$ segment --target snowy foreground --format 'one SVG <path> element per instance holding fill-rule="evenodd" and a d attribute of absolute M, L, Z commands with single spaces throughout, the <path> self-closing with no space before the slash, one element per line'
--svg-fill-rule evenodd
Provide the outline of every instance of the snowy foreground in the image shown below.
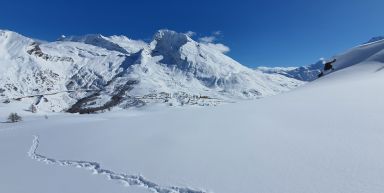
<path fill-rule="evenodd" d="M 165 192 L 186 193 L 199 192 L 232 193 L 384 193 L 384 125 L 383 121 L 384 109 L 384 69 L 383 63 L 368 62 L 359 64 L 338 71 L 290 92 L 267 98 L 206 108 L 199 107 L 179 108 L 156 108 L 114 112 L 103 114 L 88 115 L 52 114 L 46 120 L 42 114 L 28 116 L 28 112 L 24 112 L 24 121 L 16 124 L 0 123 L 0 192 L 13 193 L 50 193 L 54 192 L 77 193 L 81 192 L 104 193 L 130 192 L 134 193 L 151 192 Z M 5 117 L 9 111 L 8 106 L 0 104 L 0 116 Z"/>

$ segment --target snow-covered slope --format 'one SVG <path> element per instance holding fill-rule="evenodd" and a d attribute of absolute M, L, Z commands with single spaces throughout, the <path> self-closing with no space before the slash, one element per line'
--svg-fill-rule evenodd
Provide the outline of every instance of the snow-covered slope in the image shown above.
<path fill-rule="evenodd" d="M 336 63 L 333 64 L 335 71 L 342 69 L 361 63 L 371 63 L 384 62 L 384 40 L 379 40 L 373 42 L 361 45 L 360 45 L 349 50 L 344 53 L 337 55 L 333 58 L 337 59 Z"/>
<path fill-rule="evenodd" d="M 334 56 L 329 60 L 336 59 L 337 61 L 333 65 L 334 69 L 331 73 L 335 72 L 341 69 L 352 66 L 359 63 L 370 62 L 380 62 L 384 61 L 383 53 L 384 51 L 384 38 L 381 36 L 377 37 L 371 38 L 368 42 L 350 49 L 343 53 Z M 323 71 L 325 60 L 321 59 L 316 63 L 308 66 L 296 67 L 286 67 L 288 68 L 280 67 L 260 67 L 256 68 L 256 71 L 260 71 L 265 73 L 276 74 L 280 74 L 288 77 L 293 78 L 304 81 L 312 81 L 318 78 L 319 73 Z"/>
<path fill-rule="evenodd" d="M 155 107 L 131 111 L 79 116 L 66 114 L 50 115 L 48 119 L 44 119 L 43 114 L 20 111 L 25 120 L 16 124 L 0 124 L 0 192 L 15 193 L 21 192 L 58 193 L 90 192 L 94 193 L 117 192 L 148 193 L 152 192 L 197 193 L 320 193 L 382 193 L 384 189 L 384 156 L 383 147 L 384 125 L 383 121 L 384 107 L 384 71 L 383 54 L 370 45 L 352 49 L 362 51 L 366 48 L 375 54 L 354 65 L 341 69 L 292 91 L 279 95 L 262 99 L 222 105 L 214 108 L 180 108 L 157 111 Z M 339 54 L 340 65 L 347 61 L 357 61 L 354 54 Z M 4 117 L 12 110 L 5 104 L 0 104 L 0 116 Z"/>
<path fill-rule="evenodd" d="M 125 36 L 116 36 L 106 37 L 100 34 L 87 34 L 89 35 L 81 36 L 75 36 L 65 37 L 65 36 L 58 39 L 60 41 L 64 41 L 81 42 L 87 44 L 93 45 L 99 47 L 104 48 L 108 50 L 116 51 L 124 53 L 135 53 L 148 46 L 145 42 L 138 40 L 132 40 Z"/>
<path fill-rule="evenodd" d="M 299 86 L 302 82 L 285 76 L 274 74 L 269 74 L 247 68 L 225 55 L 220 51 L 206 44 L 197 42 L 184 34 L 168 30 L 161 30 L 156 33 L 153 40 L 149 43 L 133 40 L 123 36 L 115 36 L 107 37 L 100 35 L 91 35 L 72 37 L 63 37 L 58 41 L 40 43 L 11 31 L 1 30 L 0 35 L 0 96 L 3 102 L 9 102 L 14 103 L 20 100 L 30 104 L 35 103 L 40 109 L 59 111 L 67 109 L 71 112 L 87 112 L 98 111 L 118 106 L 123 108 L 161 102 L 171 105 L 184 104 L 198 104 L 203 105 L 216 104 L 220 101 L 253 98 L 258 98 L 283 92 Z"/>
<path fill-rule="evenodd" d="M 308 65 L 309 66 L 293 67 L 259 67 L 255 70 L 260 71 L 265 73 L 274 74 L 279 74 L 292 78 L 303 81 L 312 81 L 318 78 L 318 75 L 321 71 L 324 65 L 324 59 L 320 59 L 319 61 L 314 64 Z"/>

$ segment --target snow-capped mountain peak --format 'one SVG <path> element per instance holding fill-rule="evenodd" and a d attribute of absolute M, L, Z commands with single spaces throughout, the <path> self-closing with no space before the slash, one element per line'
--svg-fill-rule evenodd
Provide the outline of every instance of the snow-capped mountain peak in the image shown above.
<path fill-rule="evenodd" d="M 292 89 L 302 84 L 301 81 L 276 74 L 268 74 L 255 71 L 244 66 L 219 51 L 206 44 L 197 42 L 183 33 L 179 33 L 169 30 L 159 30 L 149 44 L 140 40 L 132 40 L 124 36 L 113 36 L 107 37 L 99 34 L 93 35 L 62 37 L 59 41 L 51 42 L 38 42 L 12 32 L 2 32 L 0 63 L 0 88 L 0 97 L 4 100 L 16 99 L 36 104 L 40 108 L 58 111 L 65 110 L 72 112 L 92 112 L 118 106 L 124 108 L 154 103 L 212 105 L 223 101 L 261 97 L 275 94 Z"/>
<path fill-rule="evenodd" d="M 182 33 L 178 33 L 170 30 L 159 30 L 155 35 L 152 42 L 150 44 L 150 48 L 152 51 L 152 56 L 162 56 L 162 58 L 161 62 L 165 64 L 174 65 L 179 64 L 182 59 L 180 54 L 180 50 L 182 46 L 183 46 L 188 42 L 193 42 L 193 40 L 186 35 Z"/>
<path fill-rule="evenodd" d="M 122 53 L 127 53 L 127 51 L 119 45 L 109 40 L 105 37 L 100 34 L 87 34 L 89 35 L 79 36 L 73 36 L 61 38 L 57 39 L 60 41 L 64 41 L 81 42 L 87 44 L 93 45 L 95 46 L 104 48 L 108 50 L 121 52 Z"/>
<path fill-rule="evenodd" d="M 325 61 L 326 62 L 324 58 L 320 58 L 316 63 L 307 66 L 293 67 L 260 67 L 256 68 L 256 70 L 271 74 L 280 74 L 288 77 L 297 79 L 303 81 L 312 81 L 318 78 L 318 76 L 321 72 L 324 66 Z"/>

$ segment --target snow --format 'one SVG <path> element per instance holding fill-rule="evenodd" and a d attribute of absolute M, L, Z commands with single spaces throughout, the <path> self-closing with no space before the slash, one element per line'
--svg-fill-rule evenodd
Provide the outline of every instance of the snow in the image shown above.
<path fill-rule="evenodd" d="M 52 111 L 66 111 L 88 96 L 98 95 L 79 105 L 82 109 L 93 108 L 104 108 L 110 103 L 112 108 L 129 108 L 138 104 L 152 105 L 176 99 L 175 105 L 192 105 L 201 104 L 216 105 L 216 102 L 206 102 L 202 99 L 192 103 L 181 101 L 172 97 L 182 95 L 186 101 L 195 100 L 197 96 L 203 96 L 225 102 L 265 97 L 288 91 L 303 84 L 301 81 L 278 74 L 269 74 L 247 68 L 224 54 L 222 49 L 208 44 L 198 43 L 186 35 L 169 30 L 159 30 L 154 36 L 153 40 L 149 43 L 138 40 L 132 40 L 124 36 L 112 36 L 108 37 L 97 34 L 63 37 L 54 42 L 39 42 L 10 31 L 2 31 L 0 37 L 0 89 L 0 101 L 11 100 L 11 104 L 18 103 L 15 99 L 21 100 L 30 97 L 37 101 L 39 96 L 52 98 L 44 103 L 37 104 L 39 109 L 47 112 Z M 172 98 L 168 99 L 144 102 L 138 98 L 144 98 L 149 95 L 163 96 L 165 93 Z M 116 97 L 120 101 L 112 101 Z"/>
<path fill-rule="evenodd" d="M 384 133 L 382 119 L 384 103 L 382 99 L 383 93 L 383 63 L 373 61 L 360 63 L 337 71 L 293 91 L 279 95 L 258 100 L 246 101 L 207 108 L 164 108 L 155 106 L 128 111 L 117 111 L 104 114 L 84 115 L 54 114 L 45 119 L 40 115 L 29 116 L 26 111 L 24 121 L 16 124 L 4 123 L 0 125 L 0 147 L 1 159 L 0 192 L 80 192 L 157 192 L 143 184 L 127 186 L 115 180 L 111 180 L 100 174 L 94 174 L 86 169 L 45 163 L 27 156 L 33 148 L 34 135 L 39 136 L 39 146 L 36 151 L 39 155 L 56 160 L 73 160 L 73 164 L 82 163 L 98 163 L 105 169 L 121 176 L 141 176 L 160 187 L 176 187 L 205 192 L 225 193 L 240 192 L 244 193 L 263 192 L 308 193 L 313 192 L 344 193 L 359 192 L 380 193 L 384 191 L 384 167 L 382 146 Z M 1 104 L 1 112 L 10 111 L 6 105 Z M 18 185 L 22 179 L 23 186 Z"/>
<path fill-rule="evenodd" d="M 147 193 L 151 192 L 194 193 L 231 193 L 235 192 L 248 193 L 260 192 L 273 193 L 315 193 L 319 192 L 336 193 L 384 193 L 384 176 L 383 125 L 384 103 L 382 99 L 384 79 L 384 42 L 377 42 L 358 46 L 336 56 L 335 71 L 291 91 L 257 100 L 240 101 L 205 108 L 196 106 L 165 108 L 163 103 L 105 113 L 85 115 L 39 111 L 34 114 L 25 110 L 37 98 L 31 97 L 10 104 L 0 103 L 0 116 L 4 121 L 10 112 L 16 112 L 23 117 L 23 121 L 16 123 L 0 122 L 0 192 L 15 193 L 21 192 L 58 193 L 92 192 L 96 193 L 117 192 Z M 229 88 L 231 84 L 216 85 L 212 87 L 202 86 L 201 78 L 213 76 L 222 78 L 227 81 L 234 77 L 246 89 L 250 82 L 265 88 L 263 92 L 281 88 L 275 86 L 276 82 L 285 83 L 287 79 L 280 75 L 267 75 L 244 67 L 218 51 L 197 43 L 176 33 L 163 31 L 166 35 L 175 36 L 180 41 L 188 40 L 178 51 L 184 58 L 174 57 L 174 51 L 152 56 L 152 51 L 168 43 L 155 38 L 151 48 L 142 50 L 140 56 L 145 64 L 132 67 L 130 73 L 120 77 L 102 92 L 108 92 L 128 78 L 142 75 L 139 71 L 146 66 L 151 76 L 140 79 L 143 90 L 133 88 L 132 92 L 139 93 L 146 89 L 171 89 L 180 90 L 216 88 Z M 69 47 L 66 51 L 77 62 L 79 53 L 87 55 L 80 69 L 93 65 L 97 73 L 109 78 L 113 72 L 90 62 L 99 58 L 98 54 L 107 53 L 116 58 L 121 53 L 78 42 L 43 43 L 40 48 L 49 55 L 63 57 L 60 47 Z M 65 92 L 46 96 L 51 103 L 59 103 L 70 99 L 61 100 L 56 96 L 69 97 Z M 162 63 L 158 61 L 164 60 L 179 62 L 179 59 L 189 61 L 188 66 L 176 65 L 172 62 Z M 197 72 L 187 85 L 185 73 L 192 69 Z M 67 62 L 59 60 L 63 72 L 70 72 Z M 52 63 L 42 61 L 40 68 L 51 68 Z M 207 57 L 203 60 L 194 53 L 202 50 Z M 2 58 L 13 57 L 12 53 L 2 50 Z M 27 51 L 26 45 L 13 42 L 14 46 Z M 84 73 L 81 79 L 91 79 L 94 73 Z M 19 35 L 3 31 L 1 37 Z M 112 69 L 120 65 L 113 59 Z M 174 87 L 167 86 L 168 79 L 170 84 L 180 84 Z M 99 100 L 103 101 L 108 95 L 103 94 Z M 9 70 L 13 67 L 0 63 Z M 32 61 L 27 67 L 33 70 Z M 11 45 L 7 42 L 1 41 L 2 45 Z M 206 69 L 204 62 L 210 65 Z M 15 75 L 12 80 L 18 82 Z M 81 85 L 89 83 L 80 81 Z"/>
<path fill-rule="evenodd" d="M 149 45 L 145 42 L 140 40 L 134 40 L 130 39 L 127 37 L 122 35 L 118 36 L 116 35 L 108 37 L 106 37 L 100 34 L 90 34 L 82 36 L 77 36 L 63 37 L 59 38 L 59 41 L 64 41 L 81 42 L 87 44 L 93 45 L 99 47 L 106 48 L 104 49 L 116 51 L 124 53 L 135 53 L 148 46 Z"/>
<path fill-rule="evenodd" d="M 319 61 L 313 64 L 307 66 L 295 67 L 257 67 L 256 70 L 264 73 L 275 74 L 279 74 L 292 78 L 303 81 L 308 81 L 306 82 L 312 81 L 317 79 L 324 66 L 325 61 L 322 57 Z"/>
<path fill-rule="evenodd" d="M 370 39 L 369 41 L 363 44 L 359 45 L 344 52 L 344 53 L 333 56 L 332 58 L 338 60 L 333 65 L 335 71 L 360 63 L 367 62 L 383 62 L 383 56 L 384 44 L 383 37 L 379 36 Z M 324 64 L 328 61 L 322 58 L 317 62 L 308 66 L 294 67 L 258 67 L 254 70 L 270 74 L 280 74 L 292 78 L 303 81 L 312 81 L 318 78 L 318 74 L 323 71 Z M 324 73 L 326 74 L 330 72 Z"/>

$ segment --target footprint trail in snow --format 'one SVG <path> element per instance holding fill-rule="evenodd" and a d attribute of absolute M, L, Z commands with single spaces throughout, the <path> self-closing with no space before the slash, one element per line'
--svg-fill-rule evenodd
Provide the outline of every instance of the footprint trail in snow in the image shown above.
<path fill-rule="evenodd" d="M 113 180 L 121 182 L 127 186 L 137 186 L 145 188 L 152 191 L 156 193 L 209 193 L 201 190 L 196 190 L 189 188 L 185 187 L 165 186 L 161 186 L 147 179 L 140 175 L 132 175 L 117 173 L 113 171 L 102 168 L 100 164 L 96 162 L 83 161 L 63 160 L 59 160 L 52 158 L 47 157 L 43 155 L 38 154 L 37 151 L 39 144 L 39 140 L 38 136 L 35 136 L 31 147 L 28 152 L 28 156 L 32 159 L 48 164 L 62 166 L 66 166 L 86 169 L 91 171 L 95 174 L 106 176 L 109 180 Z"/>

